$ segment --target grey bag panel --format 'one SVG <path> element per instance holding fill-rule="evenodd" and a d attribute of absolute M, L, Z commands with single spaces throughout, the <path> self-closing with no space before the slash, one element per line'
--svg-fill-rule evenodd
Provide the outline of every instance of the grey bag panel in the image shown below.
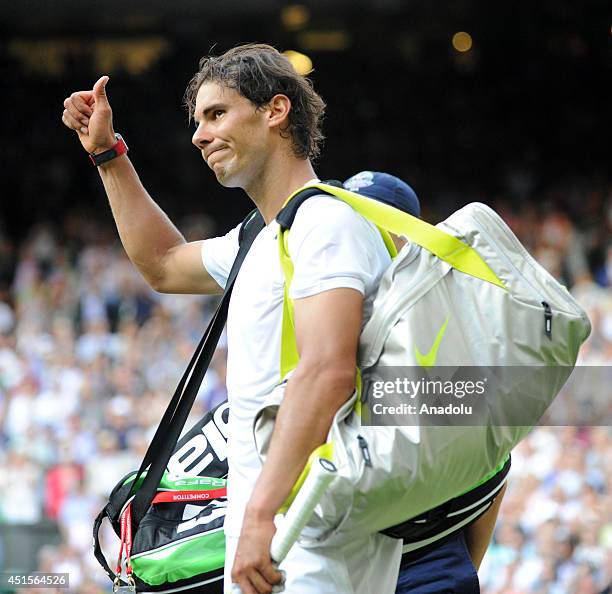
<path fill-rule="evenodd" d="M 498 447 L 498 440 L 518 442 L 531 428 L 519 427 L 498 427 L 502 435 L 486 426 L 472 427 L 423 427 L 410 430 L 405 427 L 362 427 L 359 432 L 368 442 L 373 467 L 361 465 L 359 474 L 343 470 L 332 489 L 325 493 L 317 512 L 328 509 L 332 501 L 338 506 L 340 487 L 353 490 L 350 514 L 340 526 L 325 535 L 326 542 L 341 544 L 361 534 L 380 531 L 434 508 L 468 490 L 482 479 L 484 468 L 491 470 L 501 465 L 508 451 Z M 359 446 L 355 437 L 344 428 L 336 426 L 330 435 L 337 449 L 340 442 L 351 454 L 356 461 L 359 457 Z"/>
<path fill-rule="evenodd" d="M 482 256 L 493 271 L 509 287 L 507 291 L 455 270 L 428 252 L 412 244 L 405 246 L 382 278 L 373 308 L 374 314 L 364 328 L 360 341 L 360 364 L 364 369 L 375 365 L 410 366 L 419 364 L 413 356 L 415 345 L 426 353 L 446 317 L 451 316 L 437 358 L 446 365 L 533 365 L 541 364 L 574 365 L 580 345 L 590 333 L 590 324 L 583 310 L 569 293 L 532 258 L 500 217 L 487 206 L 475 202 L 459 210 L 438 227 L 470 244 Z M 544 309 L 541 301 L 547 301 L 553 312 L 552 340 L 543 335 Z M 410 346 L 400 340 L 388 340 L 391 332 L 396 336 L 411 340 Z"/>

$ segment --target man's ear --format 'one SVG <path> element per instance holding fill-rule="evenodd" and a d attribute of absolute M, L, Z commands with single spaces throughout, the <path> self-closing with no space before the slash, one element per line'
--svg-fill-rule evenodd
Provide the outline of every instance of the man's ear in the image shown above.
<path fill-rule="evenodd" d="M 288 124 L 288 118 L 291 107 L 291 101 L 285 94 L 277 94 L 272 97 L 268 104 L 269 116 L 268 123 L 270 127 L 280 127 L 280 129 L 285 129 Z"/>

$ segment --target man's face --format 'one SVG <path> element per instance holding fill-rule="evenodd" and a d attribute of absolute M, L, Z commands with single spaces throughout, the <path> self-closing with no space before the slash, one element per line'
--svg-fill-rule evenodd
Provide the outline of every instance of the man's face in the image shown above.
<path fill-rule="evenodd" d="M 226 187 L 236 187 L 247 188 L 262 171 L 266 160 L 270 128 L 267 124 L 267 112 L 264 108 L 258 110 L 254 104 L 233 89 L 211 82 L 206 82 L 200 88 L 197 95 L 194 116 L 197 127 L 191 142 L 200 150 L 205 161 L 215 174 L 219 182 Z"/>

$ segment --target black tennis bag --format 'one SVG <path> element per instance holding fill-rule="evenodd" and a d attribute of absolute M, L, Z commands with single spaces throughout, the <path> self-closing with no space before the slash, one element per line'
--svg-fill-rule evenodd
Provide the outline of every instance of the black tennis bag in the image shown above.
<path fill-rule="evenodd" d="M 178 443 L 159 484 L 150 506 L 138 526 L 133 538 L 130 533 L 132 493 L 142 486 L 146 473 L 134 484 L 138 474 L 135 470 L 122 478 L 111 493 L 108 503 L 96 519 L 94 526 L 94 554 L 117 587 L 123 585 L 117 577 L 122 572 L 120 560 L 113 574 L 100 548 L 98 533 L 103 519 L 107 517 L 120 540 L 120 554 L 126 557 L 127 585 L 140 592 L 177 592 L 195 590 L 209 594 L 222 594 L 225 541 L 223 529 L 226 506 L 226 483 L 227 467 L 226 450 L 228 403 L 224 402 L 206 414 Z"/>

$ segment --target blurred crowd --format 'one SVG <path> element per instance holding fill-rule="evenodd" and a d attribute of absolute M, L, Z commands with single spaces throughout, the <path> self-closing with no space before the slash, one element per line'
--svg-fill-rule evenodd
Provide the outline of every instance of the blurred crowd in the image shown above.
<path fill-rule="evenodd" d="M 39 550 L 35 568 L 42 571 L 69 572 L 72 591 L 85 594 L 106 591 L 110 583 L 91 553 L 91 523 L 119 478 L 137 468 L 170 397 L 215 306 L 215 297 L 159 295 L 151 291 L 126 257 L 112 227 L 68 214 L 61 223 L 36 225 L 22 242 L 15 244 L 0 227 L 0 524 L 29 526 L 52 521 L 61 536 Z M 509 486 L 493 541 L 480 572 L 484 594 L 601 594 L 611 591 L 612 569 L 612 431 L 610 427 L 539 427 L 515 450 Z M 581 365 L 609 366 L 612 362 L 612 191 L 583 189 L 583 198 L 572 212 L 553 200 L 528 202 L 520 208 L 501 199 L 491 201 L 536 258 L 569 288 L 587 310 L 594 329 L 580 356 Z M 193 421 L 225 397 L 225 346 L 222 340 L 191 415 Z M 107 527 L 102 538 L 109 557 L 114 560 L 119 543 Z M 190 239 L 210 234 L 209 223 L 189 229 Z M 6 568 L 8 542 L 0 538 L 0 567 Z"/>

